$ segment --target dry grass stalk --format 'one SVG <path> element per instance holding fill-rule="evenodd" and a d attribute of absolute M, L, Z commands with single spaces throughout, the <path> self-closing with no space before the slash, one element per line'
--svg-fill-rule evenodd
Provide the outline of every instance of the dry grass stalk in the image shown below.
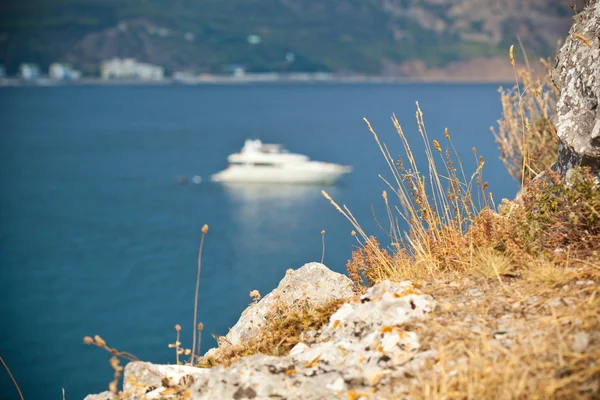
<path fill-rule="evenodd" d="M 196 355 L 196 337 L 197 315 L 198 299 L 201 268 L 202 250 L 205 236 L 208 231 L 208 225 L 205 224 L 201 230 L 202 233 L 200 243 L 198 255 L 198 265 L 196 285 L 195 291 L 194 310 L 193 331 L 192 348 L 191 361 L 190 359 L 191 364 L 194 364 L 194 358 Z M 198 347 L 198 353 L 200 350 Z"/>
<path fill-rule="evenodd" d="M 108 384 L 109 391 L 115 394 L 118 392 L 118 383 L 120 378 L 122 374 L 123 368 L 120 364 L 119 358 L 125 359 L 129 361 L 139 361 L 139 359 L 130 353 L 118 351 L 116 348 L 110 348 L 107 344 L 99 335 L 95 335 L 93 339 L 89 336 L 84 337 L 83 342 L 86 344 L 95 346 L 103 349 L 107 351 L 113 355 L 110 360 L 110 364 L 114 372 L 113 380 Z"/>
<path fill-rule="evenodd" d="M 498 120 L 498 127 L 492 131 L 501 152 L 501 159 L 511 176 L 524 184 L 553 163 L 556 158 L 558 144 L 555 127 L 553 122 L 556 108 L 557 90 L 553 84 L 549 73 L 551 66 L 550 61 L 540 60 L 546 68 L 547 72 L 541 76 L 527 68 L 514 68 L 514 57 L 510 59 L 515 71 L 517 82 L 512 89 L 500 89 L 502 112 L 502 118 Z"/>
<path fill-rule="evenodd" d="M 325 235 L 326 231 L 324 230 L 321 231 L 322 239 L 322 251 L 321 264 L 322 264 L 324 260 L 325 250 Z"/>
<path fill-rule="evenodd" d="M 12 381 L 16 388 L 18 392 L 19 396 L 21 400 L 24 400 L 21 390 L 16 380 L 12 374 L 9 368 L 1 356 L 0 357 L 0 361 L 3 365 Z"/>
<path fill-rule="evenodd" d="M 468 179 L 446 128 L 444 134 L 447 144 L 445 151 L 437 140 L 430 140 L 424 122 L 422 112 L 417 102 L 416 120 L 419 132 L 424 144 L 427 163 L 427 174 L 422 174 L 404 132 L 395 116 L 392 120 L 404 148 L 405 159 L 394 160 L 368 121 L 365 120 L 392 174 L 392 180 L 382 179 L 401 206 L 392 206 L 385 191 L 383 196 L 390 224 L 391 253 L 381 248 L 375 238 L 368 236 L 346 206 L 339 206 L 326 192 L 322 193 L 352 224 L 359 236 L 360 247 L 353 252 L 353 258 L 347 265 L 350 277 L 357 283 L 373 284 L 385 279 L 398 280 L 415 277 L 425 271 L 431 274 L 440 270 L 464 270 L 466 260 L 472 255 L 473 247 L 467 232 L 480 210 L 493 207 L 491 196 L 487 191 L 488 183 L 483 180 L 484 160 L 473 147 L 473 152 L 477 165 L 474 173 Z M 403 232 L 395 214 L 408 225 L 408 232 Z M 443 166 L 440 170 L 437 159 Z"/>

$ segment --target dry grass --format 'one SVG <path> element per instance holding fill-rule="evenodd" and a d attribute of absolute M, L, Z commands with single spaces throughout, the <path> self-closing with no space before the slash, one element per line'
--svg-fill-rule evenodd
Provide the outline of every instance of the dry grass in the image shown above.
<path fill-rule="evenodd" d="M 504 285 L 495 284 L 496 280 L 476 283 L 464 279 L 454 288 L 442 283 L 425 288 L 439 300 L 440 306 L 431 320 L 413 327 L 419 335 L 423 349 L 436 349 L 438 356 L 422 369 L 410 386 L 412 398 L 435 399 L 584 399 L 597 398 L 600 394 L 600 344 L 596 335 L 600 330 L 600 292 L 597 285 L 578 285 L 572 280 L 564 289 L 539 292 L 539 282 L 508 278 L 503 280 Z M 476 295 L 465 294 L 475 286 L 479 286 Z M 589 272 L 585 268 L 576 272 L 581 277 Z"/>
<path fill-rule="evenodd" d="M 130 353 L 116 350 L 118 349 L 112 348 L 108 346 L 104 339 L 102 339 L 99 335 L 95 335 L 94 338 L 88 336 L 84 337 L 83 342 L 86 344 L 95 346 L 103 349 L 109 352 L 112 356 L 110 360 L 110 365 L 114 372 L 113 380 L 108 384 L 108 390 L 114 394 L 118 394 L 118 384 L 124 368 L 120 364 L 120 358 L 130 361 L 139 361 L 139 359 Z"/>
<path fill-rule="evenodd" d="M 502 158 L 510 173 L 525 184 L 519 200 L 504 202 L 496 209 L 482 174 L 484 161 L 476 156 L 475 172 L 466 175 L 446 130 L 445 144 L 429 139 L 418 104 L 416 117 L 427 160 L 427 170 L 420 172 L 406 137 L 396 118 L 392 119 L 405 152 L 404 159 L 394 160 L 373 129 L 368 125 L 390 169 L 392 178 L 384 180 L 389 189 L 382 194 L 391 228 L 385 233 L 390 244 L 385 246 L 364 231 L 347 206 L 336 203 L 326 192 L 322 193 L 351 223 L 359 245 L 347 265 L 348 273 L 360 290 L 386 279 L 419 281 L 441 304 L 431 320 L 405 328 L 417 330 L 424 349 L 434 349 L 438 356 L 415 377 L 407 377 L 404 386 L 410 387 L 414 398 L 441 399 L 600 398 L 600 198 L 600 190 L 590 170 L 577 170 L 567 179 L 549 170 L 556 153 L 555 130 L 551 122 L 555 102 L 548 78 L 535 78 L 529 71 L 519 71 L 520 82 L 511 91 L 501 91 L 504 116 L 495 135 L 502 152 Z M 532 177 L 545 170 L 545 178 L 532 181 Z M 392 205 L 392 198 L 400 205 Z"/>
<path fill-rule="evenodd" d="M 0 357 L 0 361 L 4 367 L 12 381 L 18 393 L 21 400 L 23 400 L 24 399 L 20 388 L 16 380 L 12 374 L 9 368 L 5 362 L 2 357 Z"/>
<path fill-rule="evenodd" d="M 259 353 L 268 355 L 279 356 L 287 355 L 294 346 L 299 343 L 301 334 L 313 330 L 317 330 L 327 323 L 329 319 L 348 299 L 335 299 L 316 307 L 308 301 L 301 301 L 294 305 L 275 304 L 266 316 L 266 323 L 250 342 L 240 345 L 228 345 L 220 347 L 214 357 L 200 358 L 200 367 L 211 367 L 217 365 L 223 365 L 228 366 L 246 356 Z"/>
<path fill-rule="evenodd" d="M 391 242 L 389 250 L 383 249 L 373 237 L 368 236 L 346 206 L 339 206 L 326 192 L 322 193 L 352 224 L 357 233 L 359 248 L 353 252 L 353 258 L 348 264 L 348 273 L 355 283 L 370 285 L 385 279 L 399 280 L 406 279 L 417 279 L 435 275 L 438 271 L 464 271 L 472 258 L 476 247 L 473 236 L 468 233 L 476 218 L 482 211 L 495 208 L 492 197 L 488 190 L 488 183 L 483 180 L 484 159 L 472 148 L 476 166 L 474 172 L 467 177 L 447 129 L 444 133 L 446 149 L 436 140 L 430 140 L 426 130 L 422 112 L 417 102 L 416 118 L 419 132 L 424 144 L 427 163 L 427 173 L 421 173 L 405 134 L 395 116 L 392 120 L 404 148 L 405 156 L 397 160 L 393 159 L 386 145 L 382 143 L 367 120 L 368 125 L 390 169 L 392 179 L 383 179 L 399 205 L 394 205 L 385 190 L 382 194 L 387 211 L 390 227 L 386 234 Z M 409 227 L 403 232 L 402 225 Z"/>
<path fill-rule="evenodd" d="M 526 183 L 555 161 L 558 147 L 556 129 L 553 123 L 558 94 L 549 74 L 551 66 L 550 62 L 542 60 L 547 72 L 540 76 L 526 68 L 515 70 L 517 81 L 514 87 L 507 89 L 499 88 L 502 108 L 502 118 L 498 120 L 498 127 L 492 131 L 501 152 L 501 159 L 511 176 L 522 183 Z"/>
<path fill-rule="evenodd" d="M 195 363 L 194 362 L 194 358 L 196 355 L 196 327 L 201 328 L 197 323 L 197 315 L 198 297 L 200 280 L 201 270 L 201 265 L 203 245 L 206 233 L 208 232 L 208 225 L 205 224 L 201 230 L 202 233 L 200 243 L 198 255 L 198 264 L 196 285 L 195 292 L 194 305 L 194 309 L 193 334 L 192 346 L 191 359 L 191 364 Z M 201 334 L 202 329 L 199 329 L 198 348 L 198 357 L 200 353 L 200 340 Z"/>

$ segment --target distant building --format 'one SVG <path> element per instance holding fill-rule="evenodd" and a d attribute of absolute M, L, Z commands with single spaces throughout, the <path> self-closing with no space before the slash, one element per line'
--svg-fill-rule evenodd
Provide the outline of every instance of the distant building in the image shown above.
<path fill-rule="evenodd" d="M 245 67 L 242 65 L 236 64 L 232 64 L 226 67 L 226 71 L 231 72 L 232 75 L 236 77 L 244 77 L 246 73 Z"/>
<path fill-rule="evenodd" d="M 49 68 L 49 78 L 56 80 L 78 80 L 81 76 L 81 72 L 72 68 L 70 65 L 61 63 L 52 63 Z"/>
<path fill-rule="evenodd" d="M 159 66 L 145 63 L 140 63 L 135 60 L 130 58 L 126 59 L 121 59 L 115 58 L 115 59 L 104 61 L 101 66 L 101 77 L 106 80 L 115 79 L 134 79 L 148 81 L 159 81 L 164 79 L 164 68 Z"/>
<path fill-rule="evenodd" d="M 19 75 L 22 79 L 27 80 L 34 80 L 39 78 L 40 76 L 40 69 L 38 65 L 34 64 L 25 63 L 20 65 L 19 70 Z"/>

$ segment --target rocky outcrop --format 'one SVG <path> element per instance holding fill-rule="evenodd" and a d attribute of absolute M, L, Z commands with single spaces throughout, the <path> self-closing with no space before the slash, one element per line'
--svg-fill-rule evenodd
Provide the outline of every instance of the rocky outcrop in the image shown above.
<path fill-rule="evenodd" d="M 418 335 L 407 326 L 425 318 L 434 310 L 435 303 L 432 297 L 423 293 L 409 281 L 394 283 L 386 281 L 371 288 L 359 298 L 355 297 L 336 311 L 323 328 L 303 334 L 303 341 L 296 345 L 287 356 L 277 357 L 259 354 L 244 358 L 227 368 L 220 366 L 210 369 L 171 365 L 158 365 L 142 362 L 130 362 L 125 369 L 122 399 L 177 398 L 184 395 L 192 399 L 264 399 L 271 398 L 306 399 L 357 398 L 375 393 L 381 398 L 402 396 L 407 390 L 412 378 L 427 360 L 435 357 L 435 351 L 421 349 Z M 259 327 L 249 320 L 263 318 L 277 297 L 291 304 L 308 296 L 314 301 L 326 302 L 335 298 L 352 296 L 352 285 L 347 278 L 329 270 L 322 264 L 310 263 L 296 271 L 288 272 L 278 287 L 260 302 L 252 305 L 246 310 L 228 337 L 239 343 L 252 337 L 241 333 L 245 329 L 255 333 Z M 89 399 L 102 399 L 111 397 L 89 397 Z M 96 396 L 107 396 L 107 392 Z"/>
<path fill-rule="evenodd" d="M 592 167 L 596 173 L 600 173 L 600 20 L 600 2 L 596 0 L 591 0 L 585 9 L 574 17 L 574 23 L 565 42 L 558 55 L 552 73 L 552 77 L 555 84 L 560 91 L 560 98 L 557 104 L 557 132 L 559 140 L 559 157 L 553 168 L 566 176 L 573 167 L 582 166 Z"/>
<path fill-rule="evenodd" d="M 423 319 L 435 307 L 431 296 L 422 294 L 409 282 L 395 283 L 385 282 L 372 288 L 357 301 L 345 304 L 330 318 L 329 322 L 321 331 L 308 333 L 306 338 L 314 338 L 312 343 L 300 343 L 294 347 L 288 356 L 280 357 L 257 355 L 244 359 L 228 368 L 218 367 L 198 379 L 189 389 L 194 399 L 266 398 L 317 399 L 348 398 L 349 393 L 375 393 L 380 385 L 389 390 L 389 379 L 413 375 L 423 364 L 426 359 L 434 356 L 433 351 L 421 351 L 417 334 L 402 328 L 408 322 Z M 400 384 L 395 386 L 396 393 L 401 393 L 403 389 Z"/>
<path fill-rule="evenodd" d="M 253 337 L 259 329 L 266 324 L 265 316 L 275 303 L 284 307 L 288 307 L 300 300 L 308 300 L 315 308 L 334 299 L 350 298 L 354 294 L 352 281 L 344 275 L 332 271 L 322 264 L 314 262 L 306 264 L 297 270 L 288 270 L 285 276 L 276 289 L 271 292 L 258 302 L 250 305 L 242 314 L 240 318 L 221 342 L 219 346 L 226 346 L 243 344 Z M 215 349 L 210 349 L 205 356 L 210 356 L 214 353 Z"/>

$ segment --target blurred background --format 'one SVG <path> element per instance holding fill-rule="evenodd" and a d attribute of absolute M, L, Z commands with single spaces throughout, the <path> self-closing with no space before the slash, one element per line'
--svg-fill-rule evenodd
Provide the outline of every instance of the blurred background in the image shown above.
<path fill-rule="evenodd" d="M 224 335 L 251 301 L 247 293 L 256 288 L 264 295 L 275 287 L 288 269 L 321 259 L 321 230 L 325 230 L 325 265 L 342 273 L 356 241 L 350 234 L 352 227 L 319 193 L 323 188 L 340 203 L 346 203 L 369 234 L 386 239 L 376 220 L 387 220 L 380 193 L 387 187 L 378 175 L 389 176 L 386 165 L 362 118 L 367 117 L 395 157 L 402 148 L 390 118 L 396 114 L 420 162 L 424 160 L 423 145 L 415 123 L 416 100 L 420 103 L 430 139 L 442 140 L 447 126 L 469 176 L 478 166 L 471 147 L 485 159 L 484 177 L 498 204 L 503 197 L 514 197 L 519 185 L 505 171 L 490 129 L 502 115 L 498 87 L 512 88 L 515 77 L 508 55 L 510 45 L 526 48 L 531 69 L 542 69 L 536 60 L 553 56 L 559 39 L 564 38 L 572 21 L 571 3 L 563 0 L 261 0 L 55 0 L 3 1 L 0 23 L 0 356 L 7 362 L 27 399 L 60 398 L 63 387 L 69 400 L 105 390 L 112 377 L 108 353 L 82 344 L 83 336 L 99 334 L 112 346 L 154 363 L 174 363 L 174 324 L 182 325 L 182 344 L 191 344 L 196 259 L 201 226 L 208 224 L 200 289 L 199 320 L 204 323 L 203 352 L 216 344 L 211 335 Z M 317 160 L 353 165 L 354 171 L 333 186 L 223 185 L 211 182 L 209 177 L 226 166 L 228 155 L 239 150 L 248 137 L 279 144 Z M 0 370 L 0 399 L 18 397 L 7 373 Z"/>

